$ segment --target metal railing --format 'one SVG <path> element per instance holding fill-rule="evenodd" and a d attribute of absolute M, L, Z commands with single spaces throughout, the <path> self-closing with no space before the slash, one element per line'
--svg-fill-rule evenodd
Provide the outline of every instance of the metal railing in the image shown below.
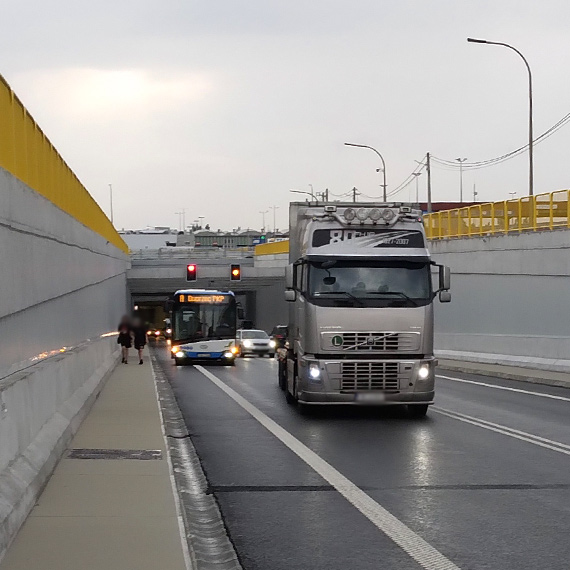
<path fill-rule="evenodd" d="M 182 259 L 194 261 L 198 259 L 222 259 L 227 258 L 238 259 L 246 257 L 253 257 L 254 249 L 246 247 L 234 249 L 217 248 L 215 249 L 207 249 L 184 247 L 163 247 L 165 248 L 151 249 L 147 248 L 130 250 L 130 256 L 131 260 L 146 260 L 169 259 Z"/>
<path fill-rule="evenodd" d="M 561 190 L 553 192 L 491 203 L 479 204 L 461 208 L 432 213 L 424 215 L 424 223 L 427 238 L 433 240 L 448 238 L 458 238 L 528 231 L 542 231 L 560 228 L 570 228 L 570 190 Z"/>

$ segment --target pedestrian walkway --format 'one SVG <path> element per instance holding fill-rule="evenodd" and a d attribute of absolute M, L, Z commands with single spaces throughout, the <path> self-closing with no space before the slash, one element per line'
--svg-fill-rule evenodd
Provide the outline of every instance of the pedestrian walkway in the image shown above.
<path fill-rule="evenodd" d="M 109 379 L 90 413 L 73 440 L 68 453 L 60 462 L 42 495 L 0 565 L 0 570 L 184 570 L 186 566 L 160 417 L 148 354 L 145 349 L 145 364 L 140 367 L 132 355 L 129 365 L 119 364 Z M 95 459 L 75 458 L 95 453 L 108 457 L 118 454 L 120 450 L 132 450 L 136 459 Z M 147 456 L 159 458 L 140 459 L 142 450 L 155 451 Z"/>

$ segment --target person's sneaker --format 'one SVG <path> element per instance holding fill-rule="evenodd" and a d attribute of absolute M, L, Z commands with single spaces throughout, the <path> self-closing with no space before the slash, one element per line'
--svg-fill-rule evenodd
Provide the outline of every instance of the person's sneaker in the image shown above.
<path fill-rule="evenodd" d="M 142 365 L 143 364 L 143 360 L 142 359 L 139 361 L 139 365 Z"/>

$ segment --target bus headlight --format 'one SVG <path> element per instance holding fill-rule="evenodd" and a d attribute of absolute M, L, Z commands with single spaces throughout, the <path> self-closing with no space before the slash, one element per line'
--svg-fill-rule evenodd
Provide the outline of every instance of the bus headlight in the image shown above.
<path fill-rule="evenodd" d="M 179 352 L 176 352 L 175 356 L 177 357 L 175 358 L 183 358 L 185 357 L 185 353 L 181 351 L 177 351 Z"/>
<path fill-rule="evenodd" d="M 419 368 L 417 374 L 418 379 L 422 380 L 426 380 L 429 377 L 430 373 L 430 369 L 429 364 L 422 364 Z"/>

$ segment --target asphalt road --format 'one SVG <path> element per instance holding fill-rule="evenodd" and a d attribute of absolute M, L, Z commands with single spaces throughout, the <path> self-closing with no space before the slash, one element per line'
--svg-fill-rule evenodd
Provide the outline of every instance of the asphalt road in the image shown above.
<path fill-rule="evenodd" d="M 411 420 L 403 410 L 325 409 L 306 417 L 287 404 L 277 384 L 275 360 L 253 358 L 239 360 L 236 367 L 209 366 L 201 370 L 193 366 L 175 367 L 164 347 L 155 352 L 173 387 L 212 490 L 220 506 L 226 526 L 245 570 L 303 570 L 428 569 L 567 570 L 570 566 L 570 390 L 440 370 L 435 403 L 423 420 Z"/>

